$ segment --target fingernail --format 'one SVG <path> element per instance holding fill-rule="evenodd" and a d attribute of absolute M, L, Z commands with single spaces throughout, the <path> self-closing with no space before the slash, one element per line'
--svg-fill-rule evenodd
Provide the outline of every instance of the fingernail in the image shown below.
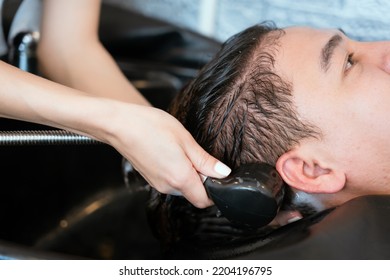
<path fill-rule="evenodd" d="M 214 167 L 215 172 L 216 172 L 221 175 L 224 176 L 228 176 L 230 174 L 231 170 L 230 168 L 221 162 L 217 162 Z"/>

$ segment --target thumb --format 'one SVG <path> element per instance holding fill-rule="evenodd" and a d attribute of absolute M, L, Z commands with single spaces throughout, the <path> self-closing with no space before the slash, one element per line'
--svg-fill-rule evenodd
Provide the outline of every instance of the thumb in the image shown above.
<path fill-rule="evenodd" d="M 218 178 L 223 178 L 227 176 L 231 173 L 231 169 L 226 165 L 208 153 L 201 147 L 197 143 L 193 147 L 189 147 L 187 154 L 195 169 L 200 173 L 207 176 Z"/>

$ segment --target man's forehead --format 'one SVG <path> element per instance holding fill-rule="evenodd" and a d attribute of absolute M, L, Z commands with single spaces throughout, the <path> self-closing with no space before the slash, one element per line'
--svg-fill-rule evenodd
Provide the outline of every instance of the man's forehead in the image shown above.
<path fill-rule="evenodd" d="M 300 60 L 306 64 L 315 59 L 320 57 L 320 51 L 335 34 L 342 34 L 342 32 L 337 29 L 326 28 L 317 28 L 301 26 L 292 27 L 284 28 L 284 34 L 278 39 L 277 53 L 275 59 L 277 61 L 281 59 L 280 64 L 284 66 L 283 60 L 291 61 L 295 64 Z"/>
<path fill-rule="evenodd" d="M 301 26 L 284 28 L 284 34 L 279 38 L 277 50 L 275 54 L 275 70 L 278 74 L 291 83 L 295 92 L 296 86 L 304 86 L 315 85 L 317 80 L 320 68 L 321 51 L 331 37 L 340 32 L 335 29 L 323 29 Z"/>
<path fill-rule="evenodd" d="M 296 37 L 305 36 L 330 36 L 336 33 L 343 33 L 340 29 L 336 28 L 318 28 L 306 26 L 293 26 L 289 27 L 283 28 L 284 31 L 286 36 L 291 37 L 298 36 Z M 313 39 L 309 37 L 308 37 L 307 39 Z"/>

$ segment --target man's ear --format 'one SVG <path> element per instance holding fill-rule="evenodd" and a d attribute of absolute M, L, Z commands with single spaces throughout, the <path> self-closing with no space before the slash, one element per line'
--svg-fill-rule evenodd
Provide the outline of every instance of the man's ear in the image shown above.
<path fill-rule="evenodd" d="M 277 170 L 285 182 L 290 186 L 296 189 L 309 193 L 335 193 L 343 189 L 346 181 L 346 176 L 341 170 L 337 170 L 327 165 L 327 163 L 316 160 L 310 157 L 306 157 L 299 149 L 294 149 L 285 153 L 277 160 L 276 167 Z"/>

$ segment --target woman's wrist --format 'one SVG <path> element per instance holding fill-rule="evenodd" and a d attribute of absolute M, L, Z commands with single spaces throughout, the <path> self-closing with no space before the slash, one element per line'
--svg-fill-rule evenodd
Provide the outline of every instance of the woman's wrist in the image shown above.
<path fill-rule="evenodd" d="M 141 105 L 129 104 L 129 103 L 106 98 L 86 97 L 88 109 L 75 114 L 70 121 L 69 126 L 69 130 L 85 135 L 105 143 L 112 145 L 114 145 L 121 141 L 118 135 L 123 135 L 122 131 L 126 129 L 127 142 L 129 143 L 133 141 L 133 134 L 132 130 L 134 122 L 134 119 Z"/>
<path fill-rule="evenodd" d="M 122 105 L 121 102 L 109 99 L 103 98 L 98 98 L 92 97 L 88 102 L 88 111 L 80 112 L 82 115 L 78 117 L 76 116 L 75 120 L 77 122 L 81 117 L 81 122 L 75 124 L 81 132 L 79 133 L 84 133 L 90 137 L 108 144 L 111 144 L 112 140 L 116 134 L 116 129 L 115 120 L 117 115 L 118 115 Z"/>

